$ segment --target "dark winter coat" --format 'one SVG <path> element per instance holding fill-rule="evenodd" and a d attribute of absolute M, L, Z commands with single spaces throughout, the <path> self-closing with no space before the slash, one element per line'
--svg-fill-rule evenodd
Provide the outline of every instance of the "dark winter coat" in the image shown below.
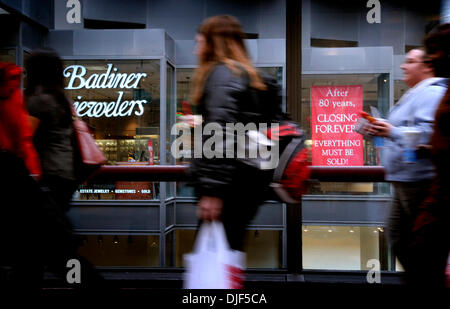
<path fill-rule="evenodd" d="M 213 122 L 220 124 L 223 129 L 227 123 L 241 123 L 245 125 L 249 123 L 259 124 L 266 123 L 269 128 L 271 123 L 282 119 L 286 116 L 282 112 L 282 102 L 280 89 L 275 80 L 261 73 L 268 88 L 266 91 L 259 91 L 250 87 L 249 75 L 242 69 L 240 74 L 233 73 L 225 64 L 219 64 L 212 71 L 205 82 L 204 94 L 198 109 L 203 119 L 202 128 Z M 195 188 L 197 196 L 213 196 L 222 198 L 228 194 L 236 191 L 236 187 L 245 184 L 259 186 L 268 181 L 256 175 L 254 170 L 236 159 L 236 147 L 233 158 L 226 158 L 225 147 L 223 147 L 223 158 L 214 157 L 210 159 L 203 157 L 194 159 L 190 171 L 192 183 Z M 203 144 L 208 138 L 212 135 L 203 135 Z M 223 135 L 225 140 L 226 133 L 224 128 Z"/>

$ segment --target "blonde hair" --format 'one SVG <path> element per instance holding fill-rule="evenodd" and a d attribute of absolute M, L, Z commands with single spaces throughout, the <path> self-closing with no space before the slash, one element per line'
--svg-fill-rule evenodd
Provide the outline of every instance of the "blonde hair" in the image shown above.
<path fill-rule="evenodd" d="M 223 63 L 235 74 L 241 73 L 241 67 L 250 75 L 250 86 L 256 89 L 262 90 L 266 90 L 266 86 L 258 72 L 251 62 L 248 55 L 244 42 L 244 34 L 241 26 L 238 20 L 231 16 L 224 15 L 211 17 L 205 20 L 197 32 L 205 38 L 205 46 L 202 52 L 199 56 L 199 67 L 196 69 L 194 77 L 193 102 L 199 104 L 203 96 L 204 89 L 204 85 L 212 69 L 219 63 Z"/>

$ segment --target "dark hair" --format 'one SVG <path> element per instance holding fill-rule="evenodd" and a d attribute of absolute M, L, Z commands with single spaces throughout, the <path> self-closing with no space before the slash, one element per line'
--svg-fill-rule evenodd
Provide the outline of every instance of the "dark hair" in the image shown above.
<path fill-rule="evenodd" d="M 204 89 L 204 84 L 212 68 L 220 62 L 223 63 L 234 72 L 240 72 L 236 63 L 238 63 L 246 70 L 250 77 L 250 83 L 253 88 L 261 90 L 266 90 L 266 85 L 256 69 L 252 64 L 245 45 L 244 40 L 245 35 L 243 31 L 240 23 L 235 17 L 227 15 L 220 15 L 211 17 L 205 20 L 198 30 L 198 34 L 202 35 L 205 39 L 205 47 L 203 52 L 199 58 L 199 66 L 195 72 L 194 79 L 193 100 L 196 104 L 200 103 Z"/>
<path fill-rule="evenodd" d="M 57 103 L 60 105 L 63 112 L 62 124 L 66 124 L 71 121 L 72 110 L 71 109 L 70 102 L 67 98 L 64 92 L 63 65 L 59 56 L 53 49 L 40 49 L 32 52 L 32 53 L 26 61 L 25 65 L 27 80 L 27 87 L 25 91 L 25 96 L 31 96 L 35 94 L 39 91 L 43 93 L 51 95 L 55 97 Z"/>
<path fill-rule="evenodd" d="M 439 77 L 449 77 L 450 73 L 450 23 L 446 23 L 437 26 L 428 34 L 424 41 L 426 52 L 426 58 L 428 58 L 427 62 L 431 64 L 435 72 L 435 75 Z"/>

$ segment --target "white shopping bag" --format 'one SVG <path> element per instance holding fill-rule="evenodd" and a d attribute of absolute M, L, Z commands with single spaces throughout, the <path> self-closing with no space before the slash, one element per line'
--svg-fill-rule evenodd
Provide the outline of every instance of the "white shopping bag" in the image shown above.
<path fill-rule="evenodd" d="M 245 253 L 240 251 L 230 249 L 222 222 L 213 221 L 202 223 L 195 242 L 194 249 L 191 253 L 184 255 L 184 265 L 186 269 L 184 276 L 184 289 L 237 289 L 242 288 L 243 284 L 245 264 Z"/>

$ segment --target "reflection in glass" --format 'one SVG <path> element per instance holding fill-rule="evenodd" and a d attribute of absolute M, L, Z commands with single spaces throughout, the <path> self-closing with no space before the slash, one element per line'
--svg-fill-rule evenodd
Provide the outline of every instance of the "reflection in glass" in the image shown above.
<path fill-rule="evenodd" d="M 160 199 L 160 182 L 153 182 L 137 181 L 133 182 L 129 181 L 116 181 L 114 182 L 88 182 L 81 184 L 75 193 L 73 199 L 76 200 L 156 200 Z"/>
<path fill-rule="evenodd" d="M 310 181 L 308 184 L 307 189 L 305 194 L 312 195 L 377 195 L 389 195 L 390 191 L 389 184 L 384 182 L 328 182 Z"/>
<path fill-rule="evenodd" d="M 190 98 L 193 87 L 194 68 L 186 68 L 184 69 L 177 69 L 177 107 L 176 113 L 177 117 L 177 124 L 182 125 L 178 117 L 191 112 L 196 115 L 197 110 L 195 105 L 191 104 Z M 283 71 L 281 67 L 258 67 L 257 69 L 276 79 L 281 88 L 282 85 Z M 182 197 L 194 197 L 194 192 L 193 188 L 188 186 L 183 182 L 176 183 L 177 189 L 177 196 Z M 191 159 L 187 157 L 183 157 L 176 160 L 176 164 L 189 164 Z M 191 134 L 191 145 L 193 145 L 193 134 Z"/>
<path fill-rule="evenodd" d="M 389 110 L 389 74 L 340 74 L 330 75 L 332 74 L 322 75 L 308 74 L 302 76 L 302 116 L 301 125 L 308 138 L 307 145 L 311 148 L 311 103 L 310 99 L 312 86 L 323 86 L 362 85 L 363 89 L 363 112 L 371 113 L 370 107 L 376 107 L 380 113 L 380 117 L 385 117 Z M 380 165 L 380 149 L 374 145 L 374 141 L 368 138 L 364 138 L 363 146 L 364 152 L 364 165 Z"/>
<path fill-rule="evenodd" d="M 245 238 L 244 250 L 247 254 L 247 268 L 281 268 L 282 264 L 282 231 L 278 230 L 252 230 L 247 231 Z M 174 230 L 166 236 L 166 266 L 183 267 L 183 255 L 192 251 L 195 240 L 196 230 Z"/>
<path fill-rule="evenodd" d="M 302 98 L 301 125 L 305 132 L 308 139 L 305 143 L 310 150 L 312 146 L 311 133 L 311 86 L 326 86 L 361 85 L 363 88 L 363 111 L 371 114 L 371 107 L 377 108 L 381 117 L 386 117 L 389 110 L 389 74 L 380 73 L 378 74 L 306 74 L 302 76 Z M 385 183 L 312 183 L 308 189 L 308 194 L 354 194 L 358 195 L 363 194 L 388 194 L 390 189 L 389 184 Z M 365 136 L 363 142 L 364 166 L 375 166 L 383 164 L 382 159 L 383 144 Z"/>
<path fill-rule="evenodd" d="M 74 107 L 80 116 L 89 126 L 94 135 L 97 144 L 106 156 L 108 165 L 132 165 L 139 166 L 155 164 L 160 164 L 160 152 L 159 148 L 160 130 L 160 60 L 68 60 L 64 62 L 65 69 L 65 92 L 74 103 Z M 83 200 L 90 199 L 112 200 L 123 199 L 138 200 L 159 198 L 159 183 L 145 182 L 120 182 L 87 184 L 81 185 L 74 198 Z"/>
<path fill-rule="evenodd" d="M 16 64 L 16 52 L 15 48 L 8 48 L 4 49 L 0 49 L 0 61 L 5 62 L 13 63 Z"/>
<path fill-rule="evenodd" d="M 175 136 L 171 134 L 172 127 L 174 126 L 176 119 L 176 114 L 175 89 L 175 81 L 174 77 L 175 73 L 174 68 L 167 62 L 166 79 L 166 160 L 165 164 L 172 165 L 176 163 L 174 157 L 171 152 L 171 146 L 175 140 Z M 175 184 L 172 182 L 167 182 L 166 185 L 166 197 L 173 197 Z"/>
<path fill-rule="evenodd" d="M 82 244 L 79 249 L 79 253 L 93 263 L 94 266 L 120 266 L 125 267 L 129 266 L 142 267 L 155 267 L 159 266 L 159 236 L 149 235 L 135 235 L 131 234 L 127 235 L 106 235 L 79 235 Z"/>
<path fill-rule="evenodd" d="M 372 259 L 380 260 L 381 270 L 392 270 L 390 263 L 390 257 L 385 237 L 385 232 L 383 228 L 379 226 L 335 226 L 313 225 L 303 225 L 302 229 L 303 265 L 304 269 L 350 270 L 368 270 L 367 262 Z"/>
<path fill-rule="evenodd" d="M 150 160 L 155 164 L 159 164 L 159 137 L 160 115 L 159 99 L 160 87 L 159 60 L 77 60 L 77 61 L 64 61 L 65 68 L 75 65 L 85 67 L 85 72 L 79 67 L 76 72 L 73 66 L 65 72 L 66 93 L 72 101 L 85 122 L 87 122 L 96 139 L 99 146 L 105 154 L 108 160 L 108 164 L 149 164 Z M 149 140 L 153 146 L 153 152 L 148 152 Z M 112 83 L 118 76 L 122 77 L 121 82 Z M 67 89 L 70 85 L 73 89 Z"/>

